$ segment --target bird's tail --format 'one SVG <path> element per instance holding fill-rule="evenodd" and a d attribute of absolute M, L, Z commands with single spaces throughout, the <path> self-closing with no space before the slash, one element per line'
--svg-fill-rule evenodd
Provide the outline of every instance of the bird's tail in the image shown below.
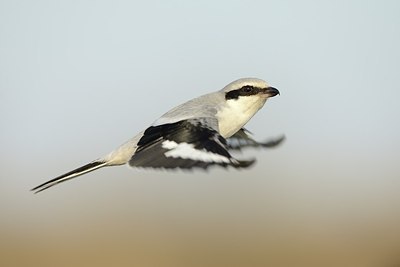
<path fill-rule="evenodd" d="M 106 167 L 108 162 L 99 160 L 96 160 L 92 162 L 80 167 L 62 175 L 48 181 L 31 189 L 34 193 L 37 193 L 42 191 L 55 185 L 63 182 L 76 177 L 95 170 L 104 167 L 105 165 Z"/>

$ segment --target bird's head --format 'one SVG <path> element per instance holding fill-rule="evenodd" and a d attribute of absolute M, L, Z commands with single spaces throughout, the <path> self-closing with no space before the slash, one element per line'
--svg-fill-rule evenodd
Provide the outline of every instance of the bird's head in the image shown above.
<path fill-rule="evenodd" d="M 259 101 L 265 102 L 266 99 L 270 97 L 276 96 L 279 92 L 276 88 L 269 86 L 268 83 L 263 80 L 255 78 L 243 78 L 232 82 L 223 88 L 222 90 L 225 94 L 225 99 L 228 101 L 232 100 L 233 101 L 241 102 L 245 100 L 249 101 L 251 99 L 256 102 Z"/>
<path fill-rule="evenodd" d="M 221 91 L 224 95 L 225 101 L 220 107 L 220 109 L 217 115 L 219 122 L 220 133 L 225 137 L 229 137 L 235 133 L 248 122 L 248 121 L 258 110 L 262 108 L 268 98 L 279 94 L 278 90 L 270 86 L 264 80 L 253 78 L 243 78 L 233 82 L 224 87 Z"/>

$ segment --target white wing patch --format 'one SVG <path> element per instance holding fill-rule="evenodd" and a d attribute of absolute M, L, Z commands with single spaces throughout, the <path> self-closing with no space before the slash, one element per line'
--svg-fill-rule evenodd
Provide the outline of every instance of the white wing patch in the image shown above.
<path fill-rule="evenodd" d="M 135 167 L 156 168 L 173 169 L 177 168 L 184 169 L 201 168 L 206 169 L 210 166 L 217 165 L 224 167 L 231 166 L 235 168 L 246 168 L 252 165 L 255 161 L 254 159 L 248 160 L 238 160 L 232 157 L 228 151 L 227 141 L 216 130 L 218 127 L 216 118 L 203 117 L 194 119 L 179 121 L 179 122 L 163 124 L 155 126 L 151 126 L 144 131 L 143 135 L 137 144 L 137 149 L 129 161 L 129 165 Z"/>
<path fill-rule="evenodd" d="M 224 156 L 204 150 L 201 150 L 194 148 L 193 144 L 189 144 L 184 142 L 179 144 L 173 141 L 167 140 L 162 142 L 162 148 L 170 150 L 163 154 L 167 157 L 195 160 L 206 162 L 225 163 L 230 163 L 230 159 Z"/>

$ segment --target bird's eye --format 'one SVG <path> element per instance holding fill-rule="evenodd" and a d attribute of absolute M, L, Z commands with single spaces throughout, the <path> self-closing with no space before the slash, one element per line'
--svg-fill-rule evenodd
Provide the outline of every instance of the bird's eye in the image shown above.
<path fill-rule="evenodd" d="M 254 88 L 255 87 L 249 86 L 244 86 L 243 88 L 242 86 L 242 91 L 245 93 L 249 93 L 253 92 Z"/>

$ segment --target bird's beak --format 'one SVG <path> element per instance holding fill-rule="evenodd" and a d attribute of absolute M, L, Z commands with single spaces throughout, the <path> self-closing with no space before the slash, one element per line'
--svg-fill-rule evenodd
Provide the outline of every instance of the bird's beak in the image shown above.
<path fill-rule="evenodd" d="M 273 97 L 281 93 L 275 88 L 273 87 L 268 87 L 263 89 L 263 93 L 267 95 L 269 97 Z"/>

